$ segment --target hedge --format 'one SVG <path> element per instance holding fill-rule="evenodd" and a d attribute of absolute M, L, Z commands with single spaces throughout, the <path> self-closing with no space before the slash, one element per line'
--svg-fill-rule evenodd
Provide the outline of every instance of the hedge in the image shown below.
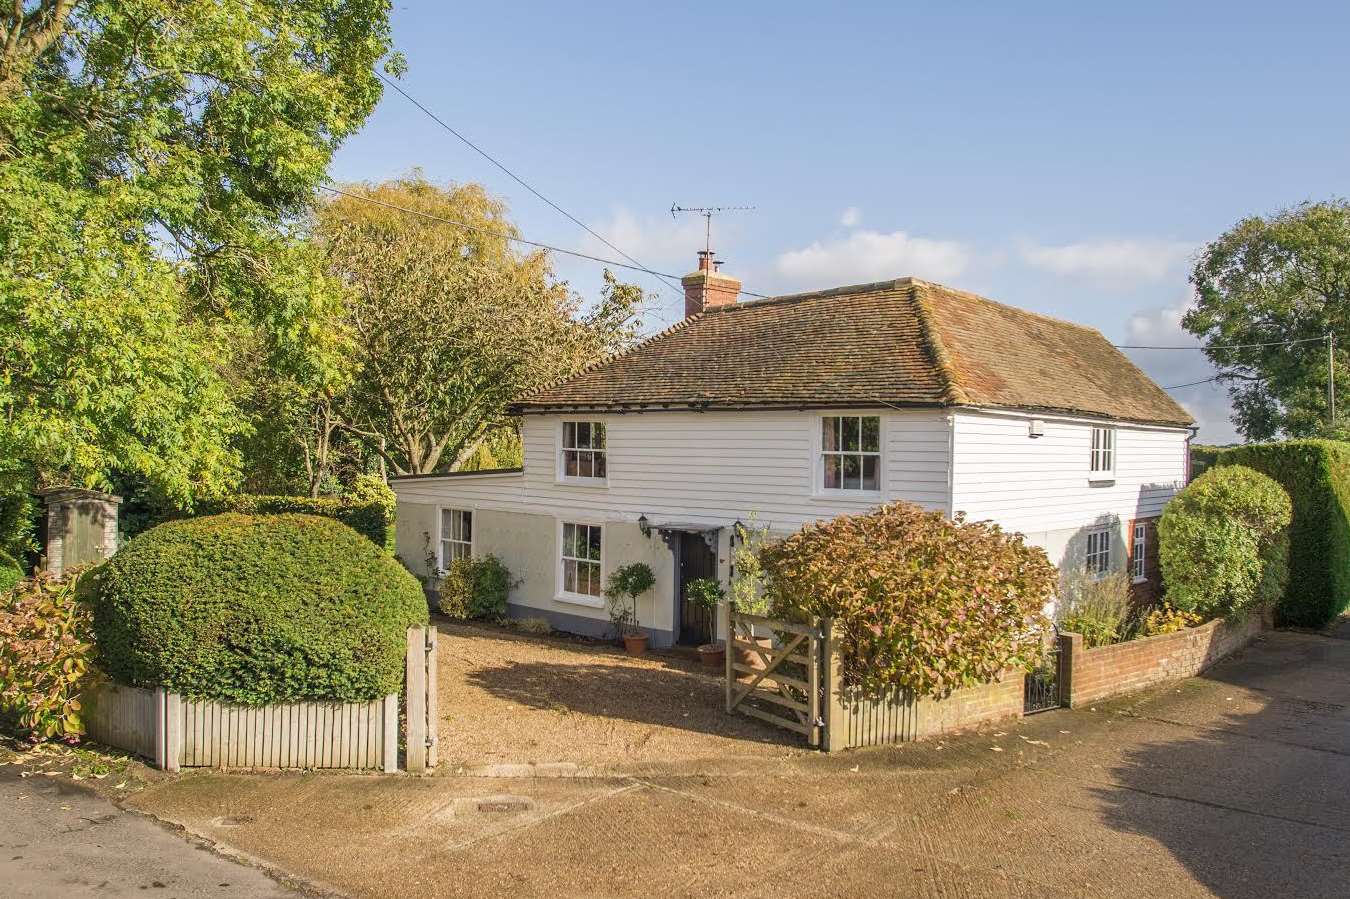
<path fill-rule="evenodd" d="M 1268 475 L 1286 490 L 1294 506 L 1290 529 L 1289 580 L 1283 598 L 1276 610 L 1278 623 L 1320 628 L 1346 609 L 1350 599 L 1350 443 L 1326 440 L 1298 440 L 1279 443 L 1249 445 L 1226 450 L 1219 455 L 1216 465 L 1244 465 Z"/>
<path fill-rule="evenodd" d="M 420 584 L 393 557 L 336 520 L 306 515 L 245 515 L 232 513 L 163 523 L 136 537 L 87 578 L 101 666 L 116 681 L 134 686 L 163 686 L 183 695 L 252 705 L 299 700 L 367 701 L 400 691 L 407 629 L 427 622 L 427 605 Z"/>
<path fill-rule="evenodd" d="M 1225 465 L 1212 468 L 1185 487 L 1166 505 L 1158 525 L 1159 555 L 1168 604 L 1174 609 L 1206 618 L 1240 616 L 1252 609 L 1273 607 L 1283 595 L 1288 584 L 1289 528 L 1292 504 L 1286 491 L 1270 477 L 1247 466 Z"/>
<path fill-rule="evenodd" d="M 955 689 L 995 680 L 1008 668 L 1031 669 L 1043 657 L 1043 631 L 1049 627 L 1041 612 L 1054 595 L 1059 574 L 1042 549 L 1027 545 L 1021 535 L 1005 532 L 992 523 L 954 520 L 899 501 L 866 513 L 808 525 L 797 533 L 760 551 L 773 614 L 802 621 L 813 616 L 832 617 L 843 653 L 843 680 L 876 696 L 894 687 L 940 698 Z"/>
<path fill-rule="evenodd" d="M 21 563 L 3 550 L 0 550 L 0 593 L 7 591 L 25 578 L 25 570 Z"/>
<path fill-rule="evenodd" d="M 1190 478 L 1193 480 L 1212 468 L 1220 454 L 1224 451 L 1224 447 L 1191 443 L 1190 448 Z"/>
<path fill-rule="evenodd" d="M 324 497 L 319 498 L 238 494 L 222 498 L 201 501 L 196 508 L 197 515 L 213 515 L 227 513 L 254 515 L 301 514 L 331 518 L 346 525 L 390 553 L 395 551 L 395 519 L 393 503 L 382 498 Z"/>

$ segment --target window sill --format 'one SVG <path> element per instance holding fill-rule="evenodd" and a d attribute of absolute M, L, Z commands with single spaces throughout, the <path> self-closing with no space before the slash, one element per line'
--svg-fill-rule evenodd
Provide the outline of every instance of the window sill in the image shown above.
<path fill-rule="evenodd" d="M 608 487 L 608 483 L 607 478 L 585 478 L 560 476 L 555 478 L 555 483 L 559 485 L 585 487 L 595 489 Z"/>
<path fill-rule="evenodd" d="M 1114 475 L 1109 476 L 1089 477 L 1088 482 L 1089 487 L 1107 487 L 1114 486 L 1116 482 Z"/>
<path fill-rule="evenodd" d="M 1131 581 L 1132 585 L 1137 585 L 1147 583 L 1149 579 L 1147 576 L 1143 576 L 1139 577 L 1133 577 Z"/>
<path fill-rule="evenodd" d="M 819 489 L 812 494 L 811 499 L 818 502 L 824 502 L 842 500 L 848 500 L 864 502 L 881 502 L 884 498 L 884 491 L 844 490 Z"/>
<path fill-rule="evenodd" d="M 605 604 L 603 598 L 588 595 L 560 592 L 554 596 L 554 601 L 564 603 L 592 608 L 603 608 Z"/>

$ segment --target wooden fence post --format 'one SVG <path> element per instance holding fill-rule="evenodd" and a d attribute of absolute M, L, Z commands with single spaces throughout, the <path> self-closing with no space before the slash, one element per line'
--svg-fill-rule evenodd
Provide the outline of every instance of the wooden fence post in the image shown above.
<path fill-rule="evenodd" d="M 409 628 L 407 635 L 406 664 L 406 769 L 410 772 L 425 772 L 427 765 L 427 720 L 426 639 L 424 628 Z"/>
<path fill-rule="evenodd" d="M 398 716 L 399 704 L 397 694 L 390 694 L 383 700 L 383 749 L 382 770 L 387 773 L 393 773 L 398 771 Z"/>
<path fill-rule="evenodd" d="M 182 741 L 181 699 L 179 695 L 168 691 L 162 687 L 155 687 L 153 695 L 154 765 L 160 770 L 175 772 L 181 769 Z"/>
<path fill-rule="evenodd" d="M 733 711 L 734 658 L 732 613 L 730 600 L 726 599 L 719 605 L 724 633 L 725 701 L 726 711 L 729 715 Z"/>
<path fill-rule="evenodd" d="M 824 681 L 826 694 L 824 703 L 826 728 L 824 747 L 826 751 L 833 752 L 848 748 L 848 735 L 843 704 L 841 660 L 834 632 L 833 618 L 826 618 L 822 620 L 824 636 L 823 640 L 824 650 L 825 674 Z"/>

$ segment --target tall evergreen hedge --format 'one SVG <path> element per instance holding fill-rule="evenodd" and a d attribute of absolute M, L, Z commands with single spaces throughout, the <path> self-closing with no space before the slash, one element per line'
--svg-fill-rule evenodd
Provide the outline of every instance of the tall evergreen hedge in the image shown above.
<path fill-rule="evenodd" d="M 395 551 L 395 517 L 392 504 L 382 499 L 354 499 L 350 497 L 311 497 L 238 494 L 222 498 L 201 501 L 195 510 L 198 515 L 214 515 L 228 512 L 251 515 L 303 514 L 331 518 L 346 525 L 390 553 Z"/>
<path fill-rule="evenodd" d="M 250 705 L 303 700 L 369 701 L 399 691 L 402 682 L 407 628 L 427 623 L 427 605 L 420 584 L 389 554 L 338 521 L 315 516 L 224 514 L 163 523 L 137 536 L 87 578 L 86 598 L 92 603 L 100 666 L 116 681 L 134 686 L 162 686 L 194 698 L 208 698 Z"/>
<path fill-rule="evenodd" d="M 1216 465 L 1244 465 L 1267 475 L 1284 487 L 1293 503 L 1293 518 L 1289 532 L 1290 543 L 1288 588 L 1276 611 L 1279 623 L 1320 628 L 1350 606 L 1350 443 L 1327 440 L 1298 440 L 1279 443 L 1259 444 L 1224 450 L 1218 457 Z"/>

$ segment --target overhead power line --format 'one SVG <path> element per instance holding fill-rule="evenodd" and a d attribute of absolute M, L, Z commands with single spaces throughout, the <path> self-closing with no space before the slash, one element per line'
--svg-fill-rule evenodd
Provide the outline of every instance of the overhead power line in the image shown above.
<path fill-rule="evenodd" d="M 1118 349 L 1165 350 L 1186 350 L 1195 351 L 1258 348 L 1295 345 L 1307 343 L 1324 343 L 1328 340 L 1326 336 L 1302 339 L 1268 342 L 1224 345 L 1194 346 L 1142 345 L 1112 345 Z"/>
<path fill-rule="evenodd" d="M 578 226 L 629 262 L 637 270 L 652 275 L 674 291 L 678 288 L 667 278 L 674 277 L 659 274 L 650 269 L 543 194 L 505 165 L 439 117 L 429 108 L 411 95 L 394 80 L 375 68 L 375 74 L 409 102 L 448 132 L 485 159 L 540 200 Z"/>
<path fill-rule="evenodd" d="M 615 267 L 641 272 L 658 277 L 671 278 L 676 276 L 653 270 L 637 264 L 630 264 L 563 248 L 537 241 L 531 240 L 500 231 L 442 217 L 361 194 L 325 185 L 318 185 L 318 189 L 341 196 L 417 216 L 429 220 L 500 238 L 508 241 L 522 244 Z"/>
<path fill-rule="evenodd" d="M 1177 385 L 1163 387 L 1164 390 L 1173 390 L 1206 384 L 1221 380 L 1222 375 Z"/>
<path fill-rule="evenodd" d="M 661 278 L 675 278 L 679 276 L 657 271 L 638 264 L 631 264 L 563 248 L 557 246 L 512 235 L 505 232 L 442 217 L 354 192 L 325 185 L 317 185 L 318 189 L 337 195 L 417 216 L 421 218 L 500 238 L 504 240 L 525 245 L 614 267 L 640 272 Z M 741 290 L 746 295 L 759 298 L 767 298 L 763 295 Z"/>

